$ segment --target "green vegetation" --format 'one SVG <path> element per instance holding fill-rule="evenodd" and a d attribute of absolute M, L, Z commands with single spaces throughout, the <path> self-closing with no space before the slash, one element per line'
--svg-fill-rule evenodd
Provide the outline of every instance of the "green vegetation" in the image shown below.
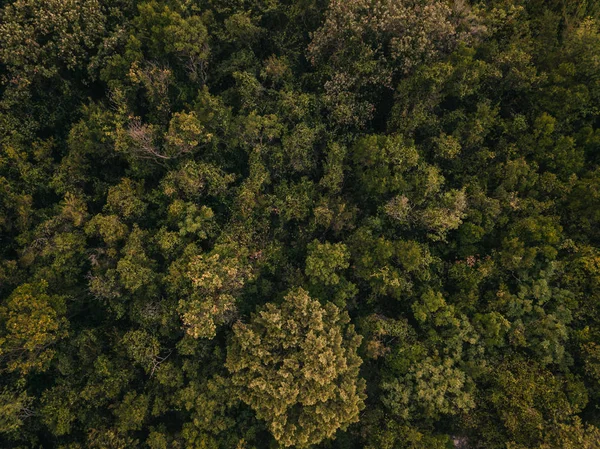
<path fill-rule="evenodd" d="M 258 449 L 287 447 L 333 449 L 600 449 L 600 2 L 559 0 L 7 0 L 0 2 L 0 447 L 20 449 Z"/>

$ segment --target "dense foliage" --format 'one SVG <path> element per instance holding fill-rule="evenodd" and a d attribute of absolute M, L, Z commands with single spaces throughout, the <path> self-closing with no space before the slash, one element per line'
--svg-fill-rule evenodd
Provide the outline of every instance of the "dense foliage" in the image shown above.
<path fill-rule="evenodd" d="M 336 449 L 505 449 L 600 448 L 600 2 L 559 0 L 5 0 L 0 2 L 0 447 L 76 449 L 255 449 L 285 447 Z"/>

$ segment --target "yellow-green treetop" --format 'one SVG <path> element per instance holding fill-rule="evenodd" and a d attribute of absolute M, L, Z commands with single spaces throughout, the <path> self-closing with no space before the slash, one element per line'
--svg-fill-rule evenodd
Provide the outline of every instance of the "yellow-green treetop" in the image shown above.
<path fill-rule="evenodd" d="M 270 303 L 261 311 L 253 316 L 249 324 L 239 322 L 234 325 L 234 334 L 228 349 L 226 365 L 232 375 L 232 381 L 238 389 L 240 399 L 254 409 L 258 418 L 265 420 L 275 439 L 284 446 L 307 447 L 333 437 L 338 429 L 345 429 L 351 424 L 358 421 L 359 413 L 364 407 L 365 383 L 359 376 L 359 368 L 362 362 L 356 351 L 363 338 L 356 334 L 347 314 L 330 303 L 323 305 L 301 288 L 289 292 L 280 305 Z"/>

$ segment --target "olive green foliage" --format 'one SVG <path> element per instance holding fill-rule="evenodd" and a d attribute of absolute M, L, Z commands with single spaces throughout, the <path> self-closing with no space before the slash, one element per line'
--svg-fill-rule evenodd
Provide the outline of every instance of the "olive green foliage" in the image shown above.
<path fill-rule="evenodd" d="M 328 285 L 334 285 L 340 283 L 340 276 L 335 272 L 348 268 L 350 255 L 345 245 L 340 243 L 336 244 L 332 244 L 328 243 L 322 244 L 315 240 L 307 248 L 309 252 L 306 262 L 306 275 L 318 282 Z"/>
<path fill-rule="evenodd" d="M 68 322 L 64 316 L 65 310 L 65 303 L 63 298 L 56 296 L 51 296 L 46 293 L 47 284 L 41 282 L 39 285 L 23 284 L 15 290 L 0 309 L 0 315 L 3 325 L 3 336 L 0 340 L 0 354 L 6 361 L 6 367 L 8 371 L 20 371 L 24 374 L 34 370 L 45 370 L 56 353 L 52 348 L 58 340 L 66 336 L 67 332 Z"/>
<path fill-rule="evenodd" d="M 0 2 L 0 448 L 255 449 L 286 447 L 333 449 L 598 449 L 600 437 L 600 3 L 596 0 L 5 0 Z"/>
<path fill-rule="evenodd" d="M 357 378 L 361 361 L 356 353 L 362 338 L 356 334 L 347 314 L 329 302 L 324 306 L 308 295 L 306 291 L 299 289 L 289 293 L 279 306 L 270 303 L 247 324 L 237 323 L 233 328 L 233 338 L 228 350 L 226 366 L 231 373 L 233 384 L 240 389 L 240 398 L 257 412 L 257 417 L 266 421 L 276 440 L 285 446 L 307 447 L 332 437 L 339 428 L 346 429 L 348 425 L 358 421 L 359 412 L 364 408 L 364 380 Z"/>

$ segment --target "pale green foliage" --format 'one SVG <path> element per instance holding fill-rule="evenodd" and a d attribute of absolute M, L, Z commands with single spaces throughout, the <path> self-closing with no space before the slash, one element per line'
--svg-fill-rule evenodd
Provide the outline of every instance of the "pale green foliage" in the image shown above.
<path fill-rule="evenodd" d="M 399 448 L 414 449 L 435 449 L 464 448 L 454 443 L 461 441 L 458 438 L 454 441 L 449 435 L 436 433 L 427 430 L 423 430 L 417 425 L 411 425 L 396 419 L 387 418 L 383 424 L 377 428 L 377 432 L 368 440 L 364 449 L 395 449 Z"/>
<path fill-rule="evenodd" d="M 600 441 L 600 428 L 590 424 L 584 424 L 579 416 L 575 416 L 567 423 L 561 423 L 556 426 L 552 426 L 545 438 L 545 442 L 534 449 L 551 449 L 558 446 L 562 449 L 597 449 Z M 507 449 L 525 449 L 526 446 L 518 445 L 511 442 L 507 444 Z"/>
<path fill-rule="evenodd" d="M 0 447 L 76 449 L 280 449 L 285 447 L 338 449 L 600 449 L 600 168 L 600 0 L 204 0 L 0 0 Z"/>
<path fill-rule="evenodd" d="M 249 324 L 239 322 L 234 325 L 234 335 L 228 349 L 226 366 L 232 374 L 232 381 L 239 390 L 239 398 L 255 410 L 257 417 L 266 421 L 276 440 L 284 446 L 306 447 L 332 437 L 338 429 L 345 429 L 349 424 L 358 421 L 358 415 L 363 406 L 365 382 L 357 376 L 361 362 L 356 352 L 361 340 L 349 323 L 348 315 L 329 302 L 324 307 L 317 301 L 309 297 L 306 291 L 300 289 L 289 292 L 281 305 L 267 304 L 263 310 L 254 316 Z"/>
<path fill-rule="evenodd" d="M 140 61 L 134 61 L 129 68 L 128 77 L 130 82 L 140 88 L 149 102 L 156 110 L 155 115 L 160 118 L 162 124 L 170 119 L 172 106 L 168 93 L 174 81 L 174 75 L 172 69 L 159 63 Z M 142 123 L 142 119 L 132 113 L 126 99 L 120 90 L 116 90 L 113 94 L 114 101 L 118 108 L 120 121 L 128 121 L 127 133 L 123 135 L 122 130 L 118 128 L 117 150 L 133 153 L 136 157 L 145 158 L 157 158 L 156 154 L 151 153 L 149 143 L 153 144 L 156 137 L 157 127 Z M 126 136 L 130 138 L 129 142 L 122 139 Z M 133 143 L 135 147 L 128 148 Z M 164 156 L 159 151 L 159 155 Z"/>
<path fill-rule="evenodd" d="M 427 279 L 429 271 L 428 267 L 433 260 L 427 246 L 419 244 L 413 241 L 392 240 L 376 236 L 369 228 L 360 228 L 353 236 L 350 248 L 353 256 L 353 265 L 355 274 L 370 284 L 374 294 L 381 295 L 388 295 L 397 299 L 403 298 L 412 291 L 415 278 Z"/>
<path fill-rule="evenodd" d="M 333 244 L 328 242 L 322 244 L 315 239 L 308 247 L 308 253 L 305 270 L 306 274 L 313 282 L 317 282 L 326 285 L 337 285 L 340 281 L 339 271 L 343 270 L 349 267 L 349 262 L 350 254 L 344 243 L 337 243 Z"/>
<path fill-rule="evenodd" d="M 244 111 L 256 111 L 257 102 L 262 95 L 263 87 L 256 77 L 251 73 L 247 71 L 237 71 L 232 74 L 236 84 L 237 89 L 239 92 L 240 102 Z"/>
<path fill-rule="evenodd" d="M 160 250 L 162 254 L 166 257 L 172 257 L 175 253 L 179 251 L 182 240 L 178 232 L 170 231 L 165 227 L 161 227 L 155 234 L 154 239 Z"/>
<path fill-rule="evenodd" d="M 76 227 L 81 227 L 88 217 L 86 202 L 81 198 L 69 192 L 67 192 L 61 205 L 62 207 L 60 219 L 72 223 Z"/>
<path fill-rule="evenodd" d="M 272 54 L 264 63 L 264 67 L 261 71 L 261 77 L 272 80 L 275 82 L 280 82 L 290 79 L 291 71 L 289 65 L 289 61 L 284 57 L 278 57 Z"/>
<path fill-rule="evenodd" d="M 585 355 L 585 370 L 589 377 L 593 379 L 597 384 L 600 384 L 600 344 L 593 342 L 588 342 L 582 345 L 582 350 Z"/>
<path fill-rule="evenodd" d="M 182 320 L 187 334 L 195 338 L 215 338 L 217 325 L 224 323 L 234 314 L 236 310 L 234 297 L 228 294 L 221 294 L 204 300 L 197 299 L 189 300 L 181 300 L 179 304 L 179 308 Z"/>
<path fill-rule="evenodd" d="M 510 327 L 510 323 L 503 315 L 498 312 L 491 312 L 484 314 L 479 314 L 475 315 L 473 322 L 478 332 L 484 340 L 486 346 L 491 347 L 495 345 L 502 346 L 505 344 L 505 337 L 507 332 Z"/>

